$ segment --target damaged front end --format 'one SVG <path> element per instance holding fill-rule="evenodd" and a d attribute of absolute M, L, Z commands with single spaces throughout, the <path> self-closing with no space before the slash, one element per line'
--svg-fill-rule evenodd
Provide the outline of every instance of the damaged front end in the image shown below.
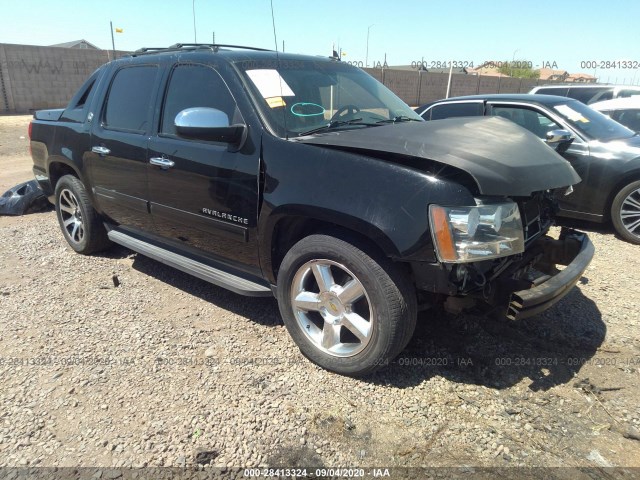
<path fill-rule="evenodd" d="M 524 253 L 518 257 L 510 258 L 484 271 L 478 269 L 479 265 L 469 264 L 463 276 L 459 270 L 455 272 L 458 278 L 468 275 L 473 283 L 471 287 L 460 284 L 459 294 L 466 300 L 461 301 L 451 296 L 445 304 L 446 308 L 453 311 L 480 304 L 491 307 L 504 314 L 508 319 L 518 320 L 543 312 L 565 296 L 578 281 L 592 260 L 594 253 L 594 247 L 586 234 L 569 229 L 563 228 L 557 240 L 545 234 L 534 240 Z M 565 266 L 561 271 L 557 266 Z"/>
<path fill-rule="evenodd" d="M 509 296 L 507 318 L 514 320 L 525 318 L 539 313 L 547 309 L 564 297 L 579 280 L 593 258 L 595 249 L 588 236 L 584 233 L 569 229 L 563 228 L 558 240 L 546 236 L 539 239 L 532 247 L 536 260 L 530 263 L 530 267 L 526 276 L 519 279 L 519 283 L 517 287 L 507 279 L 500 279 L 496 289 L 496 303 L 502 306 L 504 297 Z M 557 269 L 557 265 L 566 266 L 561 270 Z M 519 289 L 514 291 L 514 287 Z"/>
<path fill-rule="evenodd" d="M 440 264 L 414 265 L 414 272 L 419 290 L 447 296 L 443 307 L 453 313 L 458 313 L 471 308 L 499 311 L 512 320 L 517 320 L 537 314 L 547 309 L 565 296 L 578 281 L 594 256 L 594 247 L 586 234 L 569 229 L 563 228 L 557 240 L 548 235 L 556 211 L 555 192 L 549 191 L 536 193 L 531 197 L 515 199 L 516 211 L 510 212 L 513 231 L 504 232 L 501 224 L 496 225 L 496 217 L 490 218 L 467 219 L 464 226 L 457 225 L 459 208 L 448 215 L 450 238 L 446 238 L 447 232 L 442 233 L 443 226 L 434 225 L 432 230 Z M 521 234 L 516 238 L 514 224 L 520 224 Z M 470 231 L 474 234 L 471 241 L 464 238 Z M 486 230 L 482 236 L 477 233 L 482 227 Z M 515 254 L 508 254 L 509 249 L 514 250 Z M 566 267 L 561 271 L 557 265 Z"/>

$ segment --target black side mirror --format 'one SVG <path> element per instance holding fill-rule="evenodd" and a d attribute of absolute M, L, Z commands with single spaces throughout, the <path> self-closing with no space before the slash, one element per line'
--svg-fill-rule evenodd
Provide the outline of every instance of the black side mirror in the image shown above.
<path fill-rule="evenodd" d="M 247 127 L 243 124 L 238 124 L 230 125 L 228 117 L 224 112 L 213 108 L 203 107 L 196 107 L 183 110 L 177 115 L 174 122 L 177 134 L 182 137 L 190 139 L 194 139 L 219 142 L 231 144 L 239 149 L 246 139 L 247 133 Z"/>
<path fill-rule="evenodd" d="M 561 153 L 565 152 L 574 140 L 575 138 L 570 132 L 566 130 L 559 129 L 549 131 L 546 135 L 546 142 L 550 147 L 554 148 L 557 152 Z"/>

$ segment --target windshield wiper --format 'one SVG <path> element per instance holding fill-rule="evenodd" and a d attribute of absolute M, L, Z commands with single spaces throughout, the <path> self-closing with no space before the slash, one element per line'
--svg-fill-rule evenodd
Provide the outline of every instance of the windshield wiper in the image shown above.
<path fill-rule="evenodd" d="M 309 135 L 323 131 L 335 129 L 335 128 L 347 125 L 355 125 L 372 126 L 376 126 L 376 124 L 362 122 L 362 118 L 353 118 L 355 119 L 343 120 L 339 120 L 333 121 L 327 124 L 310 130 L 305 132 L 299 133 L 298 136 L 304 136 Z"/>
<path fill-rule="evenodd" d="M 397 116 L 392 119 L 391 119 L 382 120 L 375 122 L 379 124 L 386 123 L 396 123 L 410 121 L 414 121 L 421 122 L 422 120 L 415 119 L 404 115 L 399 115 L 401 116 Z"/>

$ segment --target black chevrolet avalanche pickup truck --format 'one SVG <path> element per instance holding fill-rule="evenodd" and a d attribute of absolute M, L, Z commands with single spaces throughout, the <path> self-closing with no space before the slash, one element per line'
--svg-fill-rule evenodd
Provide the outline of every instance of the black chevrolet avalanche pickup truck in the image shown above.
<path fill-rule="evenodd" d="M 166 49 L 144 49 L 100 67 L 79 90 L 65 109 L 37 111 L 29 128 L 35 177 L 54 203 L 63 235 L 75 252 L 88 255 L 116 243 L 219 286 L 249 296 L 275 295 L 287 330 L 305 356 L 326 369 L 346 375 L 363 375 L 392 360 L 411 340 L 419 310 L 439 306 L 451 312 L 471 308 L 515 321 L 544 311 L 569 292 L 591 261 L 595 249 L 585 234 L 564 228 L 557 239 L 546 235 L 554 220 L 556 195 L 568 193 L 580 179 L 570 164 L 528 131 L 502 118 L 473 118 L 426 122 L 371 76 L 336 59 L 287 54 L 244 47 L 178 44 Z"/>

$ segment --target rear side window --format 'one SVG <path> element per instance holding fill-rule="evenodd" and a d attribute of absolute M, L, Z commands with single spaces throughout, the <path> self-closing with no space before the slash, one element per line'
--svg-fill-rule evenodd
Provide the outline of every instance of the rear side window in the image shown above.
<path fill-rule="evenodd" d="M 456 103 L 437 105 L 432 108 L 430 112 L 430 119 L 433 120 L 450 118 L 454 117 L 477 116 L 483 115 L 483 104 L 479 102 L 475 102 L 473 103 Z"/>
<path fill-rule="evenodd" d="M 236 110 L 236 103 L 223 80 L 215 70 L 207 66 L 194 64 L 178 65 L 174 70 L 171 76 L 165 99 L 162 117 L 161 133 L 172 135 L 176 134 L 174 121 L 177 114 L 186 108 L 205 107 L 218 109 L 226 114 L 230 124 L 242 122 Z"/>
<path fill-rule="evenodd" d="M 108 97 L 104 118 L 104 127 L 111 129 L 125 130 L 142 133 L 148 129 L 151 112 L 151 101 L 158 69 L 152 65 L 144 65 L 124 68 L 117 72 L 112 82 Z"/>
<path fill-rule="evenodd" d="M 92 96 L 95 89 L 94 88 L 97 82 L 98 72 L 95 72 L 83 85 L 76 93 L 67 106 L 61 117 L 61 121 L 82 122 L 86 119 L 86 108 L 89 100 Z"/>
<path fill-rule="evenodd" d="M 569 91 L 568 96 L 577 100 L 585 104 L 593 103 L 595 101 L 601 101 L 606 100 L 605 96 L 600 94 L 610 93 L 612 96 L 612 88 L 608 87 L 602 88 L 570 88 Z"/>
<path fill-rule="evenodd" d="M 589 103 L 593 103 L 613 99 L 613 90 L 608 90 L 599 93 L 592 97 L 589 101 Z"/>
<path fill-rule="evenodd" d="M 613 112 L 612 118 L 627 127 L 636 132 L 640 132 L 640 109 L 630 109 L 626 110 L 620 110 Z"/>
<path fill-rule="evenodd" d="M 627 98 L 633 96 L 640 95 L 640 89 L 623 89 L 618 92 L 617 98 Z"/>
<path fill-rule="evenodd" d="M 561 88 L 556 87 L 552 88 L 542 88 L 535 92 L 537 94 L 553 95 L 562 96 L 567 96 L 568 90 L 568 88 Z"/>

